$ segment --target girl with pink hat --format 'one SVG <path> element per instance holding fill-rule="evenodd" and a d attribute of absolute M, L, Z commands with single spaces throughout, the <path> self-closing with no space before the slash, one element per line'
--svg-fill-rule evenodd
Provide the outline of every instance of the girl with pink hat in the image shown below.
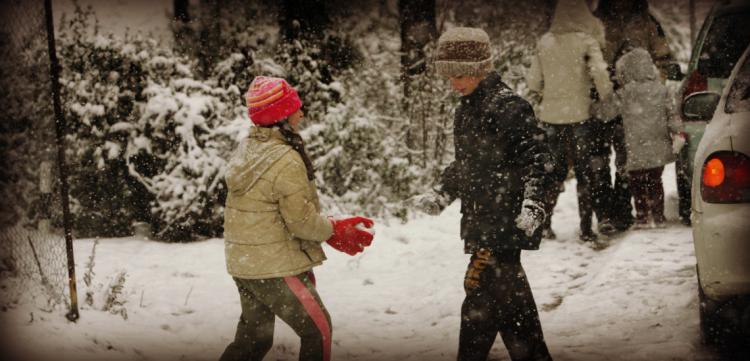
<path fill-rule="evenodd" d="M 274 321 L 276 316 L 288 324 L 301 338 L 300 360 L 331 360 L 331 329 L 330 318 L 316 290 L 312 268 L 321 264 L 326 259 L 322 246 L 324 241 L 337 250 L 354 256 L 372 243 L 373 235 L 357 226 L 373 227 L 372 220 L 362 217 L 331 219 L 321 215 L 319 200 L 314 182 L 314 168 L 306 153 L 302 139 L 295 129 L 304 115 L 297 91 L 283 79 L 259 76 L 253 80 L 246 95 L 249 116 L 254 125 L 248 138 L 243 140 L 231 158 L 225 175 L 229 193 L 225 205 L 225 254 L 228 273 L 232 276 L 239 290 L 242 312 L 233 342 L 225 349 L 220 360 L 262 360 L 273 344 Z"/>

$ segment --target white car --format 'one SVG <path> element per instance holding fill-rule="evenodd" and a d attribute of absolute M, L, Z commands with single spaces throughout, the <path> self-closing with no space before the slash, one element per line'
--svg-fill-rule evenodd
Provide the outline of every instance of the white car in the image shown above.
<path fill-rule="evenodd" d="M 733 70 L 722 95 L 711 92 L 701 92 L 693 94 L 686 98 L 682 110 L 684 119 L 711 119 L 695 154 L 692 187 L 692 214 L 693 234 L 699 285 L 701 329 L 704 341 L 714 344 L 732 342 L 750 344 L 750 62 L 750 46 L 745 51 Z"/>

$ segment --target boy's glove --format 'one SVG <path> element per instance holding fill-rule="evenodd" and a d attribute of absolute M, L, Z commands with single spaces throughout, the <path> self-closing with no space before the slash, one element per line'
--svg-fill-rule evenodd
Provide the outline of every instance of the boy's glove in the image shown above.
<path fill-rule="evenodd" d="M 545 220 L 546 214 L 542 206 L 536 201 L 525 199 L 522 203 L 521 212 L 515 221 L 518 228 L 524 231 L 527 236 L 531 237 L 538 227 L 539 228 Z"/>
<path fill-rule="evenodd" d="M 413 196 L 407 200 L 407 204 L 426 214 L 435 216 L 440 214 L 445 207 L 450 203 L 448 199 L 442 195 L 433 190 L 424 194 Z"/>
<path fill-rule="evenodd" d="M 466 293 L 469 294 L 473 292 L 480 284 L 481 276 L 492 256 L 491 251 L 482 248 L 475 252 L 472 257 L 464 279 L 464 288 Z"/>
<path fill-rule="evenodd" d="M 364 230 L 357 228 L 358 224 L 363 224 L 367 228 L 372 228 L 374 222 L 368 218 L 357 216 L 356 217 L 346 218 L 338 220 L 331 220 L 333 227 L 333 234 L 326 242 L 335 249 L 353 256 L 364 250 L 364 248 L 370 245 L 373 239 L 373 234 Z"/>
<path fill-rule="evenodd" d="M 679 154 L 683 147 L 685 146 L 686 142 L 686 135 L 683 133 L 677 133 L 672 136 L 672 152 L 675 154 Z"/>

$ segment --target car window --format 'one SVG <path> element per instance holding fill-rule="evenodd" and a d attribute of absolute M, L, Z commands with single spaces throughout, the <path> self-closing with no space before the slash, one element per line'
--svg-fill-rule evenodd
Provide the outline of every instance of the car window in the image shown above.
<path fill-rule="evenodd" d="M 748 57 L 742 65 L 733 83 L 732 84 L 728 94 L 725 109 L 726 113 L 745 112 L 750 111 L 750 62 Z"/>
<path fill-rule="evenodd" d="M 701 50 L 698 65 L 698 70 L 703 76 L 711 78 L 728 78 L 734 66 L 744 50 L 750 42 L 750 26 L 747 26 L 747 21 L 750 16 L 750 12 L 743 12 L 723 14 L 714 19 L 707 34 Z"/>

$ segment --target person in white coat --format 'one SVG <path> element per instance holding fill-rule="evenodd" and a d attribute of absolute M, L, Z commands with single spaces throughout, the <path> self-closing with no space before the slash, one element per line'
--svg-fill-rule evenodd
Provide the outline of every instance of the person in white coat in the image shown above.
<path fill-rule="evenodd" d="M 596 121 L 591 115 L 590 108 L 594 98 L 608 98 L 612 92 L 612 85 L 601 48 L 605 42 L 604 29 L 600 21 L 593 16 L 583 0 L 558 0 L 550 30 L 541 37 L 537 44 L 537 51 L 527 78 L 529 89 L 539 95 L 541 100 L 536 113 L 546 129 L 555 162 L 555 175 L 559 190 L 550 196 L 548 214 L 551 214 L 568 171 L 569 156 L 573 157 L 572 162 L 576 174 L 581 232 L 580 236 L 582 241 L 595 241 L 597 237 L 592 228 L 592 216 L 595 209 L 600 226 L 609 223 L 607 215 L 603 213 L 605 191 L 592 187 L 599 182 L 594 182 L 591 161 L 591 151 L 592 123 Z M 549 221 L 546 225 L 548 238 L 554 238 Z"/>

